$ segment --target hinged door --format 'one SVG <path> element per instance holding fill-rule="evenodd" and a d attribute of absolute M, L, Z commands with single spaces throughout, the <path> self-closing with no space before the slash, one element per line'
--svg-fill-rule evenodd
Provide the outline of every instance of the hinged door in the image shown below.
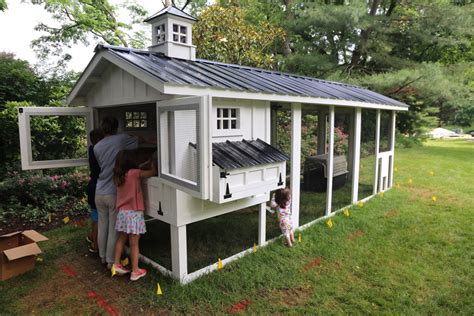
<path fill-rule="evenodd" d="M 20 143 L 21 161 L 23 170 L 34 169 L 41 169 L 56 168 L 80 166 L 88 164 L 87 152 L 88 136 L 89 132 L 92 128 L 92 112 L 90 108 L 78 107 L 20 107 L 18 110 L 18 116 Z M 49 117 L 50 123 L 53 123 L 54 120 L 64 120 L 66 116 L 72 116 L 73 121 L 69 124 L 77 124 L 77 129 L 84 133 L 83 137 L 84 141 L 84 149 L 77 153 L 82 157 L 68 157 L 60 159 L 43 159 L 43 157 L 47 157 L 48 153 L 41 152 L 37 150 L 33 150 L 35 144 L 32 144 L 32 121 L 44 117 Z M 47 141 L 54 141 L 53 136 L 48 140 L 48 135 L 43 135 Z M 57 140 L 58 146 L 61 146 L 62 140 Z M 69 135 L 63 135 L 64 139 Z"/>
<path fill-rule="evenodd" d="M 158 148 L 159 152 L 158 167 L 158 175 L 161 182 L 204 200 L 209 198 L 210 151 L 209 115 L 210 111 L 209 96 L 197 97 L 181 98 L 157 102 Z"/>

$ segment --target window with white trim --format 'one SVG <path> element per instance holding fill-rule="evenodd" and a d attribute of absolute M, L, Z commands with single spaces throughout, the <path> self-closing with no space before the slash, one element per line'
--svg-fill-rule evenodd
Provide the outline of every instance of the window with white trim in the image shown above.
<path fill-rule="evenodd" d="M 220 130 L 230 130 L 239 129 L 239 109 L 235 108 L 217 108 L 217 129 Z"/>
<path fill-rule="evenodd" d="M 173 24 L 173 33 L 172 31 L 173 41 L 176 42 L 177 42 L 185 44 L 187 43 L 187 27 L 185 26 L 180 25 L 176 24 Z"/>
<path fill-rule="evenodd" d="M 125 111 L 125 128 L 128 129 L 146 129 L 148 126 L 148 121 L 147 112 L 131 112 L 127 111 L 126 113 Z"/>
<path fill-rule="evenodd" d="M 159 44 L 164 43 L 166 39 L 165 30 L 165 24 L 162 24 L 155 27 L 155 35 L 157 44 Z"/>

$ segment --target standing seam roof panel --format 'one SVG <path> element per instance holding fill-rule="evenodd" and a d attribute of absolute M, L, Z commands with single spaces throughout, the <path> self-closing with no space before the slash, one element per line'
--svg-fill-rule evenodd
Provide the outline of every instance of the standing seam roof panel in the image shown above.
<path fill-rule="evenodd" d="M 319 98 L 355 101 L 386 105 L 407 107 L 406 104 L 369 90 L 352 85 L 344 84 L 307 77 L 255 68 L 222 63 L 202 60 L 190 61 L 166 57 L 154 52 L 102 45 L 97 48 L 105 49 L 114 55 L 149 73 L 161 81 L 179 85 L 187 85 L 203 87 L 230 89 L 242 91 L 269 93 L 275 94 L 308 96 Z"/>

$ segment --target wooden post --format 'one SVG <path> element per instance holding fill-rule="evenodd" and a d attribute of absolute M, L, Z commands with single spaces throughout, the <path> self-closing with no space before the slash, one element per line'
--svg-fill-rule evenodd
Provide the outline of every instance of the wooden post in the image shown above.
<path fill-rule="evenodd" d="M 335 110 L 332 104 L 329 111 L 329 138 L 328 155 L 327 176 L 327 191 L 326 198 L 327 196 L 326 207 L 326 215 L 331 215 L 332 203 L 333 175 L 334 153 L 334 128 L 335 114 Z"/>
<path fill-rule="evenodd" d="M 299 225 L 299 215 L 300 193 L 300 173 L 301 140 L 301 103 L 292 103 L 291 105 L 292 115 L 291 113 L 292 125 L 292 131 L 291 136 L 292 140 L 291 145 L 291 181 L 292 211 L 292 215 L 293 225 L 296 229 Z"/>
<path fill-rule="evenodd" d="M 396 112 L 392 110 L 391 121 L 391 137 L 390 144 L 391 158 L 389 166 L 389 184 L 388 186 L 389 188 L 393 186 L 393 176 L 394 166 L 395 142 L 396 122 Z"/>
<path fill-rule="evenodd" d="M 381 190 L 383 189 L 381 187 L 379 190 L 379 183 L 382 183 L 380 178 L 379 180 L 379 172 L 378 168 L 379 164 L 379 158 L 380 136 L 380 132 L 381 114 L 380 109 L 376 109 L 376 117 L 375 138 L 375 162 L 374 169 L 373 190 L 373 194 L 375 194 Z"/>
<path fill-rule="evenodd" d="M 318 117 L 318 121 L 317 142 L 317 155 L 320 155 L 325 154 L 326 148 L 326 127 L 327 129 L 326 113 L 324 112 L 319 112 Z"/>
<path fill-rule="evenodd" d="M 354 134 L 353 139 L 354 144 L 353 145 L 352 168 L 353 172 L 352 181 L 352 194 L 351 199 L 352 203 L 356 203 L 358 200 L 358 188 L 359 184 L 360 164 L 361 135 L 361 108 L 356 108 L 354 118 L 354 126 L 353 130 Z"/>
<path fill-rule="evenodd" d="M 172 272 L 173 276 L 181 281 L 187 274 L 187 248 L 186 229 L 186 225 L 180 226 L 178 227 L 170 224 L 171 244 L 171 250 Z"/>
<path fill-rule="evenodd" d="M 353 167 L 354 147 L 355 137 L 354 133 L 355 127 L 354 129 L 355 121 L 355 109 L 352 110 L 354 111 L 351 111 L 349 123 L 349 132 L 348 130 L 349 135 L 348 140 L 349 144 L 348 145 L 348 155 L 347 159 L 348 165 L 348 179 L 352 181 L 353 173 Z"/>
<path fill-rule="evenodd" d="M 266 203 L 262 203 L 260 204 L 259 215 L 259 221 L 258 240 L 258 245 L 260 246 L 264 246 L 266 242 Z"/>

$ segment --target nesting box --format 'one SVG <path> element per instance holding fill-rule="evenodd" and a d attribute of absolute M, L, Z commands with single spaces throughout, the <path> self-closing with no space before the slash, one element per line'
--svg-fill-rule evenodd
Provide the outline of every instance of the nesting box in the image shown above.
<path fill-rule="evenodd" d="M 284 187 L 286 174 L 286 162 L 289 158 L 284 154 L 272 146 L 261 140 L 255 140 L 230 141 L 219 143 L 213 143 L 213 193 L 210 201 L 217 203 L 222 203 L 266 193 L 276 189 Z"/>

